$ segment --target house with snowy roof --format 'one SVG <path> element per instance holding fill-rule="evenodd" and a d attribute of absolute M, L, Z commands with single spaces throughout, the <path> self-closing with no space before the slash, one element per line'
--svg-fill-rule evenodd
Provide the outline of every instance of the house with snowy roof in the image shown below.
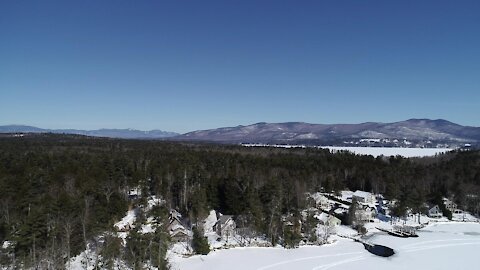
<path fill-rule="evenodd" d="M 325 196 L 319 193 L 314 193 L 316 194 L 312 194 L 311 197 L 315 202 L 315 207 L 319 209 L 329 210 L 332 206 L 332 204 L 329 199 Z"/>
<path fill-rule="evenodd" d="M 371 204 L 375 204 L 376 200 L 375 196 L 372 193 L 358 190 L 352 194 L 352 199 L 356 199 L 358 201 L 356 202 Z"/>
<path fill-rule="evenodd" d="M 171 210 L 170 212 L 169 219 L 169 223 L 167 227 L 167 231 L 169 232 L 172 242 L 185 242 L 189 240 L 191 235 L 191 231 L 187 229 L 187 227 L 185 223 L 182 218 L 181 214 L 179 213 L 175 210 Z"/>
<path fill-rule="evenodd" d="M 444 215 L 443 214 L 438 205 L 432 205 L 434 206 L 429 206 L 428 212 L 428 216 L 432 218 L 440 218 Z"/>
<path fill-rule="evenodd" d="M 174 224 L 170 226 L 169 227 L 169 232 L 172 242 L 188 242 L 190 238 L 190 234 L 188 230 L 183 226 L 178 224 Z"/>
<path fill-rule="evenodd" d="M 332 215 L 327 214 L 322 212 L 321 214 L 317 215 L 314 217 L 318 219 L 320 224 L 328 226 L 337 226 L 341 224 L 341 220 L 336 217 Z"/>
<path fill-rule="evenodd" d="M 331 210 L 334 213 L 338 215 L 343 215 L 347 213 L 348 213 L 349 208 L 345 205 L 341 204 L 335 204 Z"/>
<path fill-rule="evenodd" d="M 233 237 L 235 234 L 236 223 L 231 215 L 222 215 L 218 217 L 217 221 L 214 226 L 215 230 L 216 233 L 222 238 L 228 239 Z"/>
<path fill-rule="evenodd" d="M 373 222 L 377 215 L 377 209 L 368 205 L 360 205 L 360 206 L 356 213 L 356 217 L 359 221 L 368 222 Z"/>
<path fill-rule="evenodd" d="M 453 213 L 458 209 L 458 205 L 451 200 L 447 198 L 443 198 L 443 202 L 445 206 L 446 209 Z"/>

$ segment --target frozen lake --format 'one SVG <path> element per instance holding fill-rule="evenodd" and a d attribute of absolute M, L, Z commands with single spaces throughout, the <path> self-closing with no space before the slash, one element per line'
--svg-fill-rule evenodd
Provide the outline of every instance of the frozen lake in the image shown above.
<path fill-rule="evenodd" d="M 322 146 L 318 148 L 328 149 L 332 152 L 343 151 L 348 151 L 356 154 L 363 155 L 371 155 L 375 157 L 382 155 L 387 156 L 392 156 L 400 155 L 407 158 L 412 157 L 417 157 L 434 156 L 438 154 L 454 150 L 447 148 L 410 148 L 388 147 L 344 147 L 326 146 Z"/>
<path fill-rule="evenodd" d="M 397 254 L 388 258 L 379 257 L 371 254 L 365 250 L 362 244 L 345 239 L 338 239 L 337 243 L 321 246 L 306 246 L 295 249 L 271 248 L 237 248 L 212 252 L 206 256 L 194 256 L 189 258 L 171 257 L 172 269 L 187 270 L 207 270 L 211 269 L 240 270 L 250 269 L 257 270 L 285 270 L 289 269 L 301 270 L 305 269 L 312 270 L 339 269 L 367 269 L 371 270 L 380 269 L 477 269 L 479 264 L 478 257 L 480 245 L 480 223 L 457 223 L 451 222 L 430 225 L 418 231 L 419 238 L 399 238 L 383 234 L 376 234 L 368 240 L 374 243 L 388 246 L 394 249 Z"/>

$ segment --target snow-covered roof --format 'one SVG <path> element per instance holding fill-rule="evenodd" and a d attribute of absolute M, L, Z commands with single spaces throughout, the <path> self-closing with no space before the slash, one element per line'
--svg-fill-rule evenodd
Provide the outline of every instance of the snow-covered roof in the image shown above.
<path fill-rule="evenodd" d="M 318 193 L 311 194 L 310 197 L 318 204 L 324 202 L 328 202 L 328 198 L 321 194 L 322 193 L 316 192 Z"/>
<path fill-rule="evenodd" d="M 173 209 L 171 209 L 170 212 L 170 216 L 173 218 L 181 218 L 182 216 L 177 210 Z"/>
<path fill-rule="evenodd" d="M 341 196 L 340 196 L 343 201 L 351 201 L 351 196 L 352 198 L 353 193 L 352 191 L 344 190 L 345 191 L 341 191 Z"/>
<path fill-rule="evenodd" d="M 170 228 L 171 231 L 180 230 L 185 230 L 184 226 L 183 226 L 179 224 L 173 224 Z"/>
<path fill-rule="evenodd" d="M 327 214 L 323 212 L 321 214 L 313 216 L 316 218 L 320 221 L 325 224 L 326 223 L 330 220 L 338 220 L 338 221 L 340 220 L 336 217 L 332 215 Z"/>
<path fill-rule="evenodd" d="M 190 236 L 190 234 L 188 230 L 182 229 L 184 230 L 176 230 L 171 232 L 170 235 L 172 237 L 178 236 L 181 235 Z"/>
<path fill-rule="evenodd" d="M 223 215 L 221 216 L 220 216 L 217 222 L 222 225 L 226 224 L 229 220 L 233 220 L 233 216 L 231 215 Z"/>
<path fill-rule="evenodd" d="M 353 195 L 354 196 L 356 197 L 367 198 L 371 197 L 373 195 L 369 192 L 361 191 L 362 190 L 358 190 L 354 192 Z"/>
<path fill-rule="evenodd" d="M 328 218 L 329 215 L 325 213 L 322 212 L 321 214 L 317 215 L 314 216 L 314 217 L 323 222 L 327 222 Z"/>

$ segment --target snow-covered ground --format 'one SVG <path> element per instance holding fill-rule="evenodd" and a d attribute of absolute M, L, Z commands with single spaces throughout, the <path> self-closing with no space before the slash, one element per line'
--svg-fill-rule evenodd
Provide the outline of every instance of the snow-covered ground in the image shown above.
<path fill-rule="evenodd" d="M 180 270 L 187 269 L 191 270 L 216 269 L 241 270 L 250 269 L 256 270 L 307 269 L 315 270 L 356 268 L 373 270 L 380 269 L 478 269 L 478 250 L 480 246 L 480 223 L 444 222 L 431 224 L 418 231 L 419 238 L 400 238 L 391 236 L 385 233 L 376 233 L 367 240 L 373 243 L 389 246 L 395 250 L 396 254 L 388 258 L 378 257 L 366 251 L 362 244 L 346 239 L 336 237 L 336 243 L 320 246 L 305 246 L 295 249 L 285 249 L 280 247 L 270 248 L 261 248 L 255 247 L 227 249 L 214 251 L 205 256 L 194 256 L 187 258 L 174 255 L 170 257 L 172 268 Z"/>
<path fill-rule="evenodd" d="M 348 151 L 360 155 L 371 155 L 375 157 L 382 155 L 385 156 L 394 156 L 399 155 L 407 158 L 412 157 L 417 157 L 434 156 L 438 154 L 454 150 L 447 148 L 410 148 L 388 147 L 346 147 L 324 146 L 320 146 L 319 148 L 329 149 L 332 152 L 344 151 Z"/>

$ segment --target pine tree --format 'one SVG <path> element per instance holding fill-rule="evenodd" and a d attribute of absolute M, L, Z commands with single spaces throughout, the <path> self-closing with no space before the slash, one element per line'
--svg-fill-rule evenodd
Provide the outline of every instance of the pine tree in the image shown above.
<path fill-rule="evenodd" d="M 348 210 L 347 223 L 349 225 L 357 225 L 357 222 L 358 220 L 356 215 L 359 208 L 358 205 L 357 200 L 354 198 Z"/>
<path fill-rule="evenodd" d="M 195 226 L 193 229 L 193 236 L 192 245 L 193 249 L 196 254 L 206 255 L 210 252 L 210 248 L 207 240 Z"/>

